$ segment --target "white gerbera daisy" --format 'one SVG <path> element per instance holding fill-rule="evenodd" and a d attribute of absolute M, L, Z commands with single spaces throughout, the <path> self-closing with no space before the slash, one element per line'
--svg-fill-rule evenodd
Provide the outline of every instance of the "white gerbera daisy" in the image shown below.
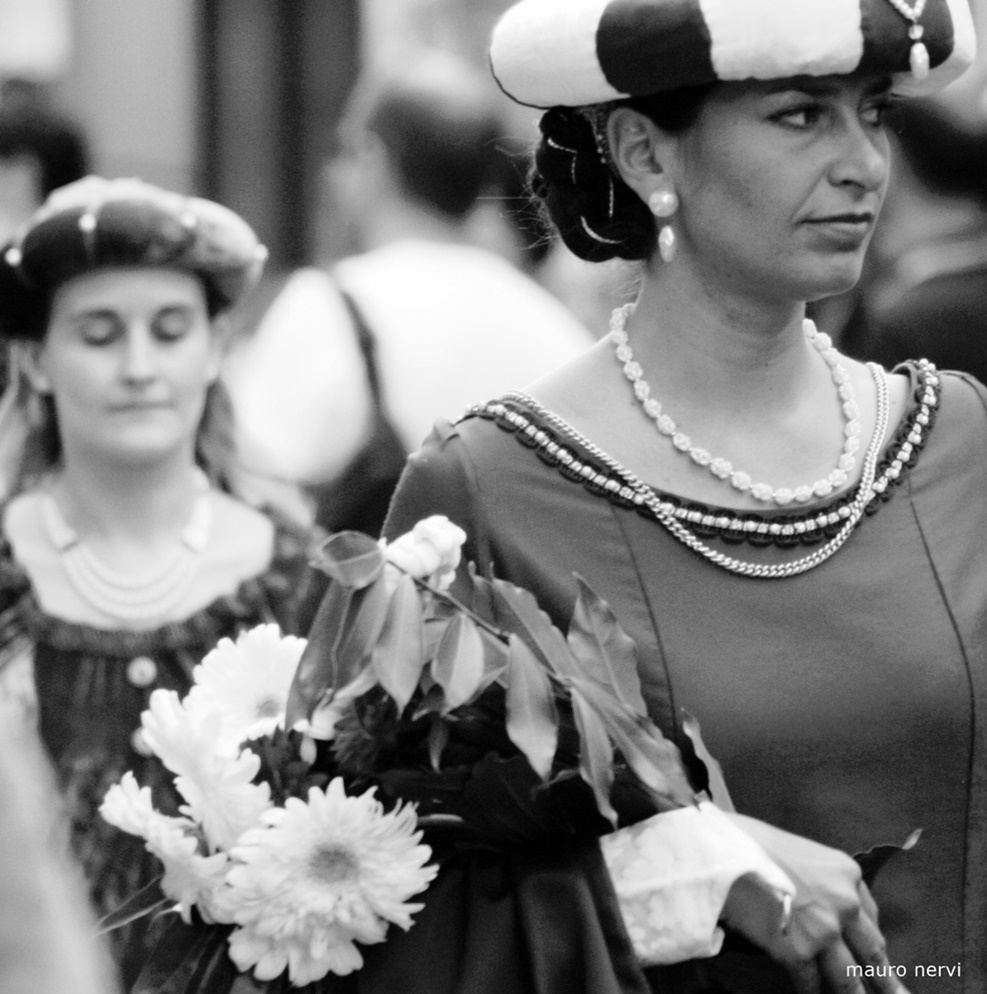
<path fill-rule="evenodd" d="M 247 749 L 235 757 L 225 753 L 220 746 L 220 730 L 216 722 L 196 720 L 182 705 L 174 691 L 156 689 L 150 696 L 148 709 L 142 714 L 142 727 L 145 739 L 154 752 L 176 776 L 175 783 L 187 803 L 181 810 L 201 825 L 211 850 L 230 848 L 246 830 L 259 824 L 261 814 L 271 806 L 270 788 L 267 783 L 252 783 L 260 768 L 260 758 Z"/>
<path fill-rule="evenodd" d="M 259 625 L 241 634 L 235 643 L 228 638 L 223 638 L 193 671 L 194 684 L 185 700 L 185 706 L 194 715 L 212 714 L 221 724 L 223 745 L 233 752 L 246 740 L 272 733 L 283 721 L 288 695 L 299 660 L 307 643 L 305 639 L 281 635 L 277 624 Z"/>
<path fill-rule="evenodd" d="M 296 797 L 262 815 L 265 827 L 248 831 L 231 853 L 241 865 L 234 865 L 227 875 L 234 921 L 240 926 L 230 938 L 230 955 L 240 970 L 253 969 L 257 980 L 275 979 L 287 968 L 291 982 L 299 986 L 319 980 L 329 972 L 347 974 L 363 965 L 362 957 L 354 942 L 370 944 L 383 941 L 389 922 L 409 929 L 413 915 L 423 905 L 407 903 L 409 897 L 424 890 L 437 873 L 434 867 L 424 865 L 431 855 L 430 848 L 421 844 L 413 806 L 398 807 L 387 814 L 371 791 L 349 798 L 339 777 L 324 791 L 312 787 L 306 803 Z"/>

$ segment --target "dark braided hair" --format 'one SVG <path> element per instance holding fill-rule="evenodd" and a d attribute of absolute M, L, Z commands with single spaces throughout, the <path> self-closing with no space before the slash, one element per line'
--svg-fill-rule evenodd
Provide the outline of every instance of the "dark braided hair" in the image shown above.
<path fill-rule="evenodd" d="M 540 121 L 542 138 L 535 151 L 529 182 L 532 193 L 541 201 L 550 220 L 569 249 L 583 260 L 601 262 L 614 258 L 645 260 L 652 256 L 657 246 L 657 227 L 650 209 L 616 174 L 600 145 L 606 139 L 595 131 L 589 116 L 578 108 L 556 107 L 545 112 Z M 629 106 L 645 114 L 659 126 L 673 133 L 684 130 L 696 120 L 703 101 L 715 84 L 682 89 L 656 96 L 632 98 L 615 103 L 608 107 Z"/>

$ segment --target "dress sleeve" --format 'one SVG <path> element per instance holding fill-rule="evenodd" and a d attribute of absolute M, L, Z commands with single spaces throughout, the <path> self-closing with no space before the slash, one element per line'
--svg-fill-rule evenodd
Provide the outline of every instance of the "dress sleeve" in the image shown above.
<path fill-rule="evenodd" d="M 456 427 L 445 420 L 439 420 L 419 450 L 409 457 L 392 500 L 383 529 L 383 536 L 389 540 L 411 530 L 419 520 L 435 514 L 444 515 L 466 532 L 467 537 L 463 547 L 463 562 L 473 562 L 482 572 L 490 562 L 489 533 L 480 492 L 466 446 Z"/>

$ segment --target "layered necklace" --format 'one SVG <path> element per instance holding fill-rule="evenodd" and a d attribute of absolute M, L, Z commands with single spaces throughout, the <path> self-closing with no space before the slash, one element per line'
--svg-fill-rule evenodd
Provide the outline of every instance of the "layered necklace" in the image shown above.
<path fill-rule="evenodd" d="M 668 438 L 674 449 L 709 471 L 713 476 L 761 502 L 781 506 L 794 502 L 804 503 L 816 498 L 824 498 L 847 483 L 854 470 L 860 445 L 860 431 L 859 410 L 849 376 L 829 336 L 818 331 L 811 320 L 806 319 L 802 325 L 805 335 L 827 364 L 837 392 L 845 422 L 843 430 L 844 442 L 835 468 L 826 476 L 811 483 L 792 487 L 776 487 L 764 482 L 756 482 L 750 474 L 734 467 L 731 461 L 694 444 L 654 396 L 651 387 L 644 379 L 641 365 L 635 360 L 626 329 L 627 321 L 633 310 L 633 303 L 614 309 L 610 322 L 610 337 L 625 375 L 632 385 L 635 398 L 662 436 Z"/>
<path fill-rule="evenodd" d="M 174 550 L 165 559 L 146 570 L 138 572 L 120 570 L 107 564 L 91 549 L 66 520 L 50 489 L 41 493 L 41 513 L 48 536 L 57 551 L 66 576 L 74 589 L 88 604 L 105 615 L 130 624 L 146 624 L 166 618 L 186 597 L 199 572 L 203 552 L 210 538 L 212 527 L 212 503 L 205 475 L 197 474 L 196 495 L 189 520 L 179 534 Z"/>

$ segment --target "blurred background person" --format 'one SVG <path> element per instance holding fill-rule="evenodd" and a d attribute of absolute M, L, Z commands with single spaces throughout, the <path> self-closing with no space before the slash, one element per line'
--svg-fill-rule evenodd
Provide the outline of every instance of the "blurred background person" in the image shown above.
<path fill-rule="evenodd" d="M 48 102 L 40 99 L 31 85 L 18 80 L 7 80 L 0 88 L 0 245 L 7 243 L 54 189 L 84 177 L 89 171 L 88 147 L 80 127 L 72 120 L 52 108 Z M 7 349 L 0 347 L 0 391 L 7 384 L 9 359 Z"/>
<path fill-rule="evenodd" d="M 356 228 L 362 250 L 330 268 L 303 268 L 292 275 L 230 367 L 228 380 L 241 428 L 245 461 L 259 472 L 302 482 L 313 497 L 318 522 L 330 529 L 350 527 L 377 533 L 406 454 L 417 448 L 437 416 L 458 416 L 470 402 L 528 382 L 593 343 L 591 334 L 561 303 L 522 272 L 518 235 L 505 220 L 496 179 L 503 175 L 505 150 L 503 125 L 488 78 L 448 52 L 423 52 L 390 72 L 369 74 L 355 88 L 340 129 L 342 153 L 328 165 L 328 178 Z"/>
<path fill-rule="evenodd" d="M 253 231 L 239 216 L 211 201 L 181 196 L 143 182 L 91 177 L 56 191 L 0 255 L 0 337 L 17 342 L 18 370 L 0 408 L 4 500 L 0 506 L 0 680 L 8 722 L 25 689 L 34 692 L 39 735 L 54 765 L 70 826 L 71 846 L 85 873 L 97 914 L 110 913 L 160 872 L 141 840 L 114 829 L 97 815 L 106 790 L 128 770 L 173 801 L 171 778 L 141 740 L 140 716 L 155 688 L 188 692 L 194 667 L 220 640 L 262 623 L 277 623 L 285 633 L 305 634 L 321 592 L 320 574 L 308 567 L 316 537 L 274 510 L 260 510 L 239 499 L 228 404 L 218 378 L 226 343 L 223 318 L 255 283 L 265 254 Z M 148 923 L 142 920 L 110 934 L 126 987 L 144 960 L 141 942 Z"/>
<path fill-rule="evenodd" d="M 938 101 L 926 100 L 904 106 L 894 139 L 899 153 L 895 162 L 894 180 L 876 246 L 877 263 L 866 282 L 842 337 L 846 348 L 856 355 L 891 367 L 906 359 L 924 356 L 941 368 L 968 371 L 987 383 L 987 116 L 982 127 L 973 127 Z"/>
<path fill-rule="evenodd" d="M 11 96 L 19 91 L 17 84 L 8 80 L 2 89 L 3 96 L 0 100 L 0 244 L 5 244 L 54 189 L 86 176 L 89 171 L 88 144 L 80 128 L 73 120 L 58 112 L 45 102 Z"/>
<path fill-rule="evenodd" d="M 888 194 L 861 280 L 852 291 L 811 305 L 820 326 L 840 341 L 841 347 L 855 358 L 877 361 L 890 368 L 904 360 L 925 357 L 941 368 L 965 371 L 987 381 L 987 47 L 982 43 L 971 69 L 936 96 L 901 102 L 891 112 L 889 134 L 894 150 Z M 979 39 L 987 38 L 987 1 L 972 0 L 970 6 Z"/>

